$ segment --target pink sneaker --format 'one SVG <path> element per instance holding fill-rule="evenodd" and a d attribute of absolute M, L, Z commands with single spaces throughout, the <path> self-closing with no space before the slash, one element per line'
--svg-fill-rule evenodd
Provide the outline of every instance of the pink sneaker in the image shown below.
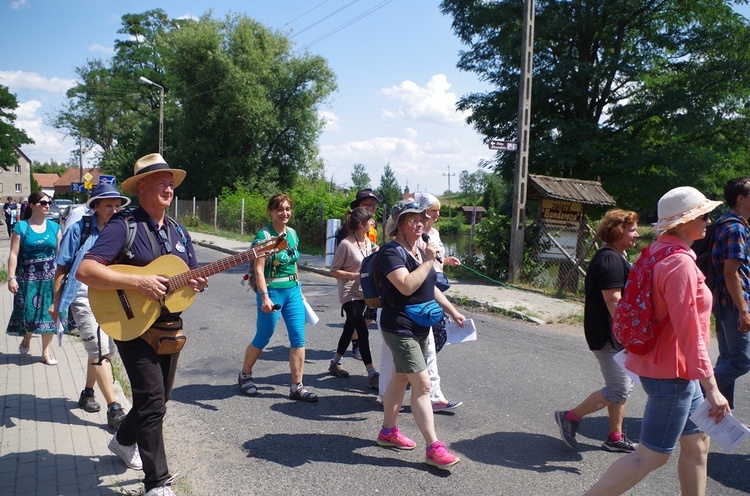
<path fill-rule="evenodd" d="M 382 430 L 379 433 L 376 443 L 380 446 L 385 447 L 389 447 L 404 450 L 412 450 L 415 446 L 415 442 L 407 437 L 401 434 L 397 427 L 388 435 L 383 437 Z"/>
<path fill-rule="evenodd" d="M 446 469 L 460 462 L 460 458 L 454 455 L 447 450 L 444 443 L 437 441 L 426 451 L 426 464 L 442 469 Z"/>

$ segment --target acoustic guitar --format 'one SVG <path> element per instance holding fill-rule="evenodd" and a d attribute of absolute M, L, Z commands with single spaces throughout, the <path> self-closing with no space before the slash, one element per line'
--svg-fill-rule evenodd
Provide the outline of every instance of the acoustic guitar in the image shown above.
<path fill-rule="evenodd" d="M 135 339 L 148 330 L 160 315 L 163 307 L 170 313 L 182 312 L 191 306 L 197 294 L 187 282 L 198 277 L 205 278 L 247 262 L 279 252 L 287 247 L 286 233 L 257 244 L 249 250 L 190 270 L 183 260 L 174 255 L 163 255 L 143 267 L 120 264 L 112 265 L 108 267 L 122 274 L 151 275 L 158 275 L 168 278 L 166 295 L 158 301 L 150 299 L 135 290 L 97 290 L 89 288 L 89 298 L 91 307 L 98 324 L 105 333 L 116 340 L 126 341 Z"/>

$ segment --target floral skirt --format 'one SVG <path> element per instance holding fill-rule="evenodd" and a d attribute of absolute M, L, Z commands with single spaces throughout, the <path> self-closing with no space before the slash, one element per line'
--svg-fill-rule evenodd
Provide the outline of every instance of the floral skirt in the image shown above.
<path fill-rule="evenodd" d="M 19 270 L 17 274 L 17 280 L 19 288 L 14 298 L 12 314 L 7 329 L 7 334 L 22 336 L 29 332 L 36 334 L 56 333 L 56 327 L 48 311 L 53 302 L 54 278 L 56 267 L 54 257 L 23 260 L 19 259 Z"/>

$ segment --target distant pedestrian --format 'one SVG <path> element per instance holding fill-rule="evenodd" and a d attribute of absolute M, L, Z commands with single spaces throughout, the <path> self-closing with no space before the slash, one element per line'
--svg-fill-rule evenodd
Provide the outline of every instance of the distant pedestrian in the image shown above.
<path fill-rule="evenodd" d="M 590 394 L 586 399 L 571 410 L 555 412 L 555 417 L 563 441 L 571 448 L 577 448 L 576 432 L 584 416 L 607 407 L 609 419 L 608 435 L 601 447 L 605 451 L 630 453 L 635 450 L 635 444 L 622 432 L 627 399 L 633 388 L 633 382 L 613 357 L 624 348 L 612 334 L 612 323 L 617 303 L 620 299 L 631 268 L 626 256 L 626 250 L 634 248 L 638 237 L 637 227 L 638 217 L 636 212 L 616 209 L 606 212 L 598 227 L 597 235 L 604 243 L 592 258 L 586 271 L 585 286 L 584 330 L 587 343 L 597 360 L 604 379 L 605 387 Z"/>
<path fill-rule="evenodd" d="M 383 307 L 378 318 L 383 337 L 391 351 L 395 366 L 395 373 L 387 386 L 384 397 L 384 421 L 377 438 L 377 445 L 407 450 L 414 449 L 417 443 L 400 433 L 397 424 L 397 419 L 407 385 L 411 385 L 411 399 L 410 404 L 415 421 L 426 442 L 426 464 L 444 469 L 459 462 L 460 458 L 448 451 L 444 443 L 439 441 L 435 431 L 432 405 L 430 399 L 430 379 L 427 371 L 426 358 L 428 336 L 432 325 L 442 318 L 444 308 L 460 326 L 465 319 L 435 286 L 437 278 L 433 263 L 436 253 L 436 246 L 431 242 L 424 251 L 417 246 L 427 220 L 424 207 L 412 200 L 401 200 L 393 207 L 386 231 L 394 240 L 381 247 L 377 261 L 378 277 L 384 282 Z"/>
<path fill-rule="evenodd" d="M 348 378 L 349 374 L 340 362 L 351 341 L 352 335 L 356 331 L 359 336 L 359 348 L 368 376 L 368 387 L 378 389 L 378 373 L 374 367 L 370 348 L 368 323 L 365 318 L 366 307 L 360 286 L 360 269 L 363 259 L 372 253 L 371 241 L 366 236 L 373 214 L 364 207 L 356 207 L 349 213 L 347 226 L 349 234 L 340 242 L 336 249 L 330 270 L 332 275 L 337 278 L 338 293 L 343 312 L 346 316 L 344 327 L 338 343 L 337 349 L 330 363 L 329 371 L 336 376 L 342 378 Z"/>
<path fill-rule="evenodd" d="M 114 429 L 118 429 L 126 415 L 114 392 L 112 367 L 110 359 L 111 338 L 102 332 L 92 312 L 88 296 L 88 287 L 76 278 L 76 272 L 84 256 L 94 244 L 111 217 L 130 203 L 130 199 L 121 195 L 113 185 L 106 184 L 95 187 L 86 207 L 93 209 L 94 213 L 66 226 L 61 243 L 61 248 L 56 260 L 57 266 L 55 281 L 55 298 L 50 313 L 54 321 L 69 310 L 75 320 L 80 337 L 88 354 L 88 360 L 86 382 L 77 405 L 84 410 L 91 413 L 100 411 L 101 407 L 95 398 L 94 384 L 98 385 L 107 405 L 107 424 Z"/>
<path fill-rule="evenodd" d="M 692 242 L 705 236 L 710 214 L 721 202 L 709 200 L 694 187 L 678 187 L 663 195 L 658 204 L 658 221 L 654 228 L 660 237 L 649 247 L 650 255 L 657 260 L 653 268 L 650 295 L 653 312 L 653 322 L 657 323 L 656 341 L 652 349 L 642 355 L 628 354 L 625 364 L 628 369 L 637 374 L 648 397 L 643 417 L 639 443 L 634 452 L 617 459 L 586 495 L 619 495 L 633 487 L 652 471 L 666 464 L 679 441 L 678 475 L 682 494 L 705 494 L 710 438 L 688 418 L 704 401 L 701 385 L 711 408 L 708 416 L 719 422 L 730 410 L 728 402 L 718 389 L 708 353 L 712 296 L 705 283 L 705 277 L 695 263 L 695 254 L 690 247 Z"/>
<path fill-rule="evenodd" d="M 734 393 L 736 380 L 750 371 L 750 225 L 748 221 L 750 214 L 750 176 L 729 180 L 724 189 L 724 198 L 730 209 L 728 213 L 718 219 L 714 237 L 712 255 L 714 270 L 716 277 L 716 299 L 713 312 L 716 324 L 716 334 L 719 350 L 719 355 L 714 369 L 716 381 L 721 392 L 728 400 L 730 408 L 734 408 Z"/>
<path fill-rule="evenodd" d="M 16 204 L 12 197 L 9 196 L 3 206 L 3 212 L 7 228 L 8 236 L 12 238 L 13 227 L 17 219 Z"/>
<path fill-rule="evenodd" d="M 276 329 L 280 315 L 283 316 L 290 342 L 289 359 L 291 379 L 290 399 L 316 403 L 319 397 L 304 386 L 303 381 L 305 354 L 305 307 L 297 270 L 299 239 L 295 230 L 288 226 L 293 206 L 292 201 L 286 194 L 276 194 L 269 199 L 267 210 L 272 222 L 257 233 L 254 242 L 263 241 L 286 233 L 287 249 L 267 257 L 258 257 L 254 263 L 254 272 L 257 285 L 256 303 L 258 312 L 255 337 L 246 349 L 242 368 L 238 377 L 239 386 L 244 395 L 255 396 L 258 391 L 253 375 L 253 369 L 265 347 L 269 342 Z"/>
<path fill-rule="evenodd" d="M 7 330 L 7 334 L 24 336 L 18 351 L 23 355 L 29 354 L 32 334 L 42 335 L 42 362 L 52 366 L 58 363 L 51 353 L 51 344 L 56 331 L 55 323 L 47 311 L 53 302 L 55 268 L 55 258 L 61 238 L 59 225 L 44 218 L 49 211 L 51 201 L 49 197 L 40 191 L 30 194 L 30 206 L 26 213 L 28 218 L 14 224 L 8 263 L 8 288 L 14 295 L 14 306 Z"/>
<path fill-rule="evenodd" d="M 382 196 L 376 194 L 373 190 L 368 188 L 360 190 L 356 193 L 355 198 L 350 204 L 350 209 L 347 213 L 343 222 L 336 234 L 336 240 L 338 244 L 349 235 L 348 223 L 350 214 L 356 207 L 364 207 L 374 216 L 370 223 L 366 232 L 366 236 L 371 243 L 371 247 L 374 251 L 378 249 L 376 223 L 373 221 L 377 211 L 377 205 L 383 201 Z M 358 360 L 362 360 L 362 354 L 359 346 L 358 335 L 356 330 L 351 338 L 352 348 L 352 357 Z M 376 314 L 373 308 L 367 308 L 365 316 L 368 324 L 376 319 Z"/>

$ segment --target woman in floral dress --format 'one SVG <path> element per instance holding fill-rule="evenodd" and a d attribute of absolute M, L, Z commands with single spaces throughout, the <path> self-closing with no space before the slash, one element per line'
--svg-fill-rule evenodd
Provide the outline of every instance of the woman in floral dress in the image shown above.
<path fill-rule="evenodd" d="M 29 354 L 32 334 L 42 334 L 42 361 L 48 365 L 56 365 L 57 361 L 51 354 L 51 345 L 56 329 L 55 325 L 48 311 L 53 302 L 53 289 L 56 266 L 55 257 L 61 238 L 61 231 L 58 224 L 45 219 L 50 207 L 50 198 L 42 192 L 34 192 L 29 197 L 29 205 L 22 221 L 15 224 L 11 238 L 11 247 L 8 263 L 8 288 L 14 295 L 14 307 L 7 329 L 7 334 L 24 336 L 18 351 L 23 355 Z"/>

